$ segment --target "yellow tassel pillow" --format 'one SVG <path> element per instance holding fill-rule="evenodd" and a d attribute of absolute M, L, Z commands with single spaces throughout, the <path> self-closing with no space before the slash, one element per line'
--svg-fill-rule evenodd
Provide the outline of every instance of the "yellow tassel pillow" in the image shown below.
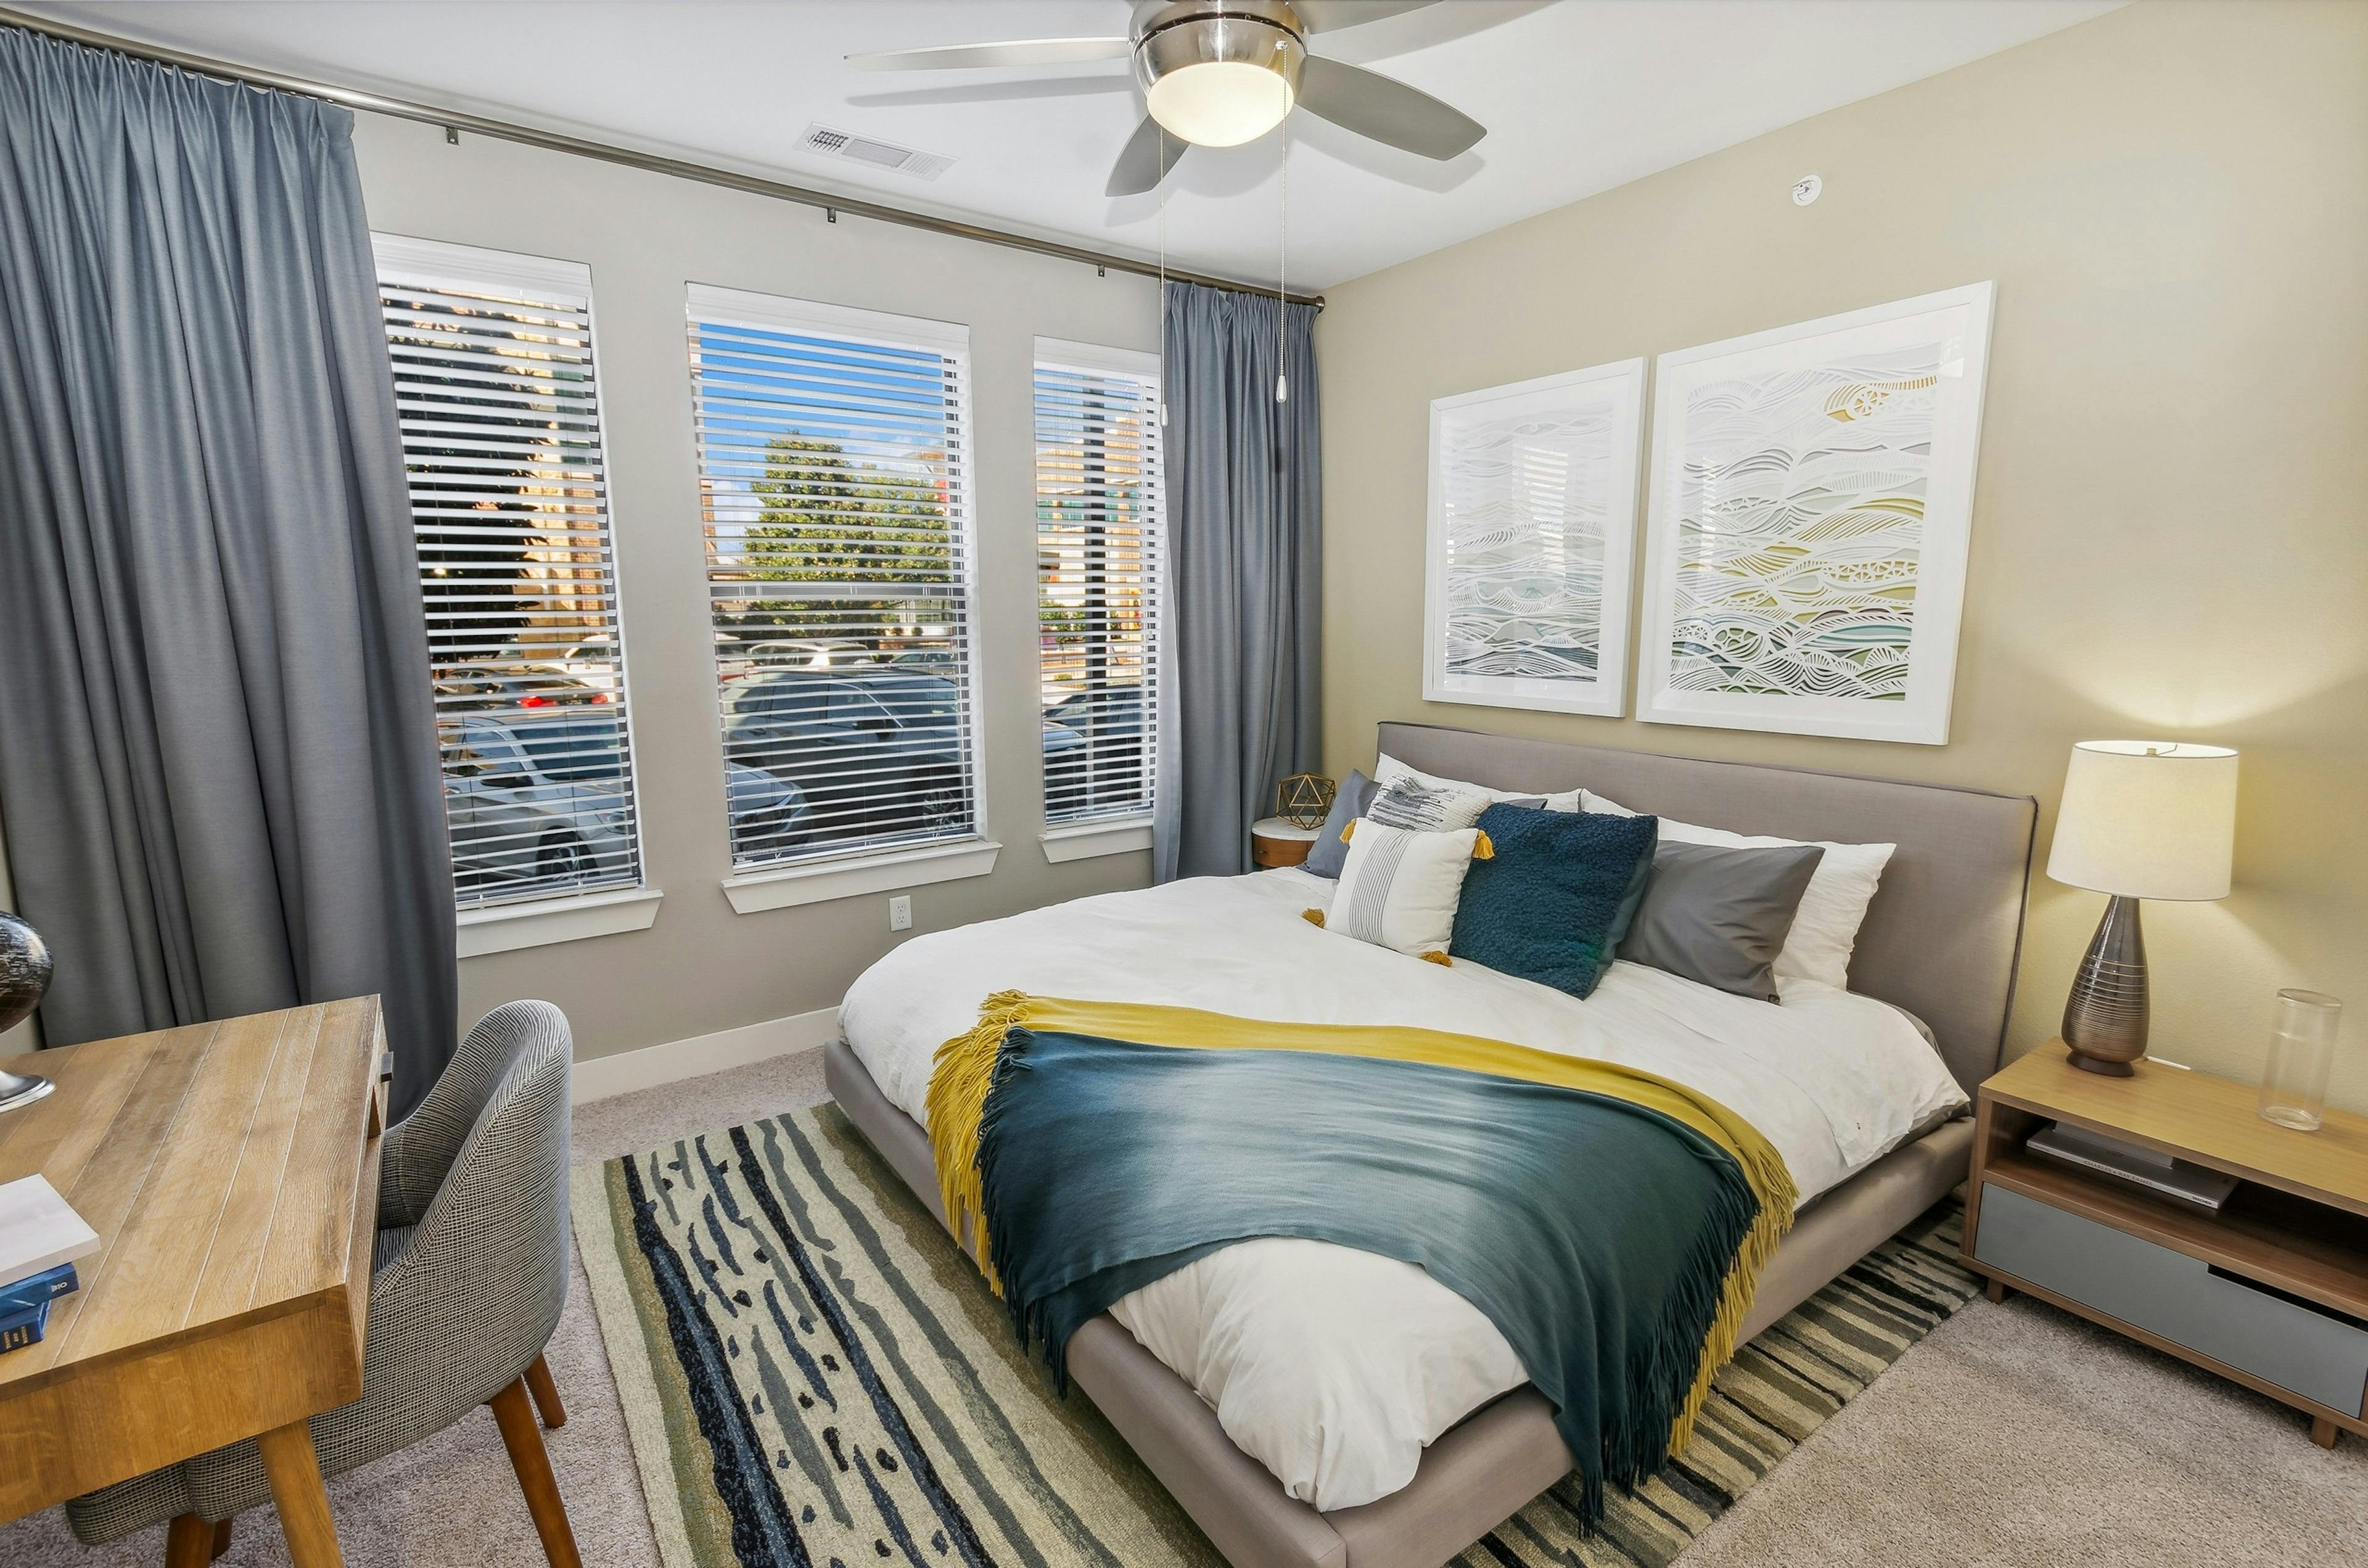
<path fill-rule="evenodd" d="M 1474 826 L 1444 831 L 1419 831 L 1386 825 L 1369 817 L 1350 824 L 1348 850 L 1327 918 L 1323 911 L 1307 910 L 1306 918 L 1328 930 L 1409 955 L 1445 964 L 1465 874 L 1475 855 L 1486 856 L 1486 836 Z"/>

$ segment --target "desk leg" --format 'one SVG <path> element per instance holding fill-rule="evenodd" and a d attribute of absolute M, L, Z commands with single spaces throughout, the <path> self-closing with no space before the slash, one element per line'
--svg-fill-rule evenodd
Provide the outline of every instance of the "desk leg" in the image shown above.
<path fill-rule="evenodd" d="M 302 1420 L 260 1435 L 257 1441 L 270 1489 L 287 1542 L 293 1568 L 343 1568 L 342 1556 L 308 1424 Z"/>

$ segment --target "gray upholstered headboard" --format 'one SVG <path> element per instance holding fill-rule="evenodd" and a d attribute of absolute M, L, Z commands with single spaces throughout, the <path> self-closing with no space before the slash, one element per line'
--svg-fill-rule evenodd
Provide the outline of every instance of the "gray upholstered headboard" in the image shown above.
<path fill-rule="evenodd" d="M 1849 843 L 1890 842 L 1897 845 L 1859 937 L 1850 970 L 1851 988 L 1907 1008 L 1931 1028 L 1952 1074 L 1969 1089 L 1998 1068 L 2014 983 L 2036 816 L 2035 801 L 1971 790 L 1543 741 L 1412 723 L 1382 723 L 1379 749 L 1416 768 L 1502 789 L 1563 790 L 1583 786 L 1636 810 L 1739 833 Z"/>

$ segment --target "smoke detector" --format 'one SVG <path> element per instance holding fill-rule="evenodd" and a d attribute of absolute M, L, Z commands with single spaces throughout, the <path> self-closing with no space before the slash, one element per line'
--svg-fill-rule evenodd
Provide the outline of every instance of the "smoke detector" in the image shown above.
<path fill-rule="evenodd" d="M 951 156 L 921 151 L 812 123 L 801 138 L 801 145 L 811 151 L 933 181 L 956 161 Z"/>

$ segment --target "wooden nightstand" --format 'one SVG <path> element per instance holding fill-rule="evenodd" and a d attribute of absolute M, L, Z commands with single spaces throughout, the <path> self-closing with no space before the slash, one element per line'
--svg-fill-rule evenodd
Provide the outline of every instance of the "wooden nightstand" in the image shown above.
<path fill-rule="evenodd" d="M 1255 822 L 1252 830 L 1252 858 L 1257 866 L 1267 869 L 1302 865 L 1321 830 L 1296 826 L 1279 817 L 1270 817 Z"/>
<path fill-rule="evenodd" d="M 2332 1448 L 2340 1431 L 2368 1434 L 2368 1119 L 2330 1110 L 2319 1132 L 2293 1132 L 2258 1117 L 2254 1086 L 2141 1060 L 2132 1078 L 2103 1077 L 2071 1067 L 2058 1040 L 2019 1059 L 1981 1085 L 1962 1251 L 1966 1266 L 1987 1278 L 1993 1301 L 2018 1289 L 2307 1412 L 2315 1441 Z M 2061 1121 L 2240 1178 L 2219 1214 L 2028 1152 L 2024 1141 L 2049 1121 Z"/>

